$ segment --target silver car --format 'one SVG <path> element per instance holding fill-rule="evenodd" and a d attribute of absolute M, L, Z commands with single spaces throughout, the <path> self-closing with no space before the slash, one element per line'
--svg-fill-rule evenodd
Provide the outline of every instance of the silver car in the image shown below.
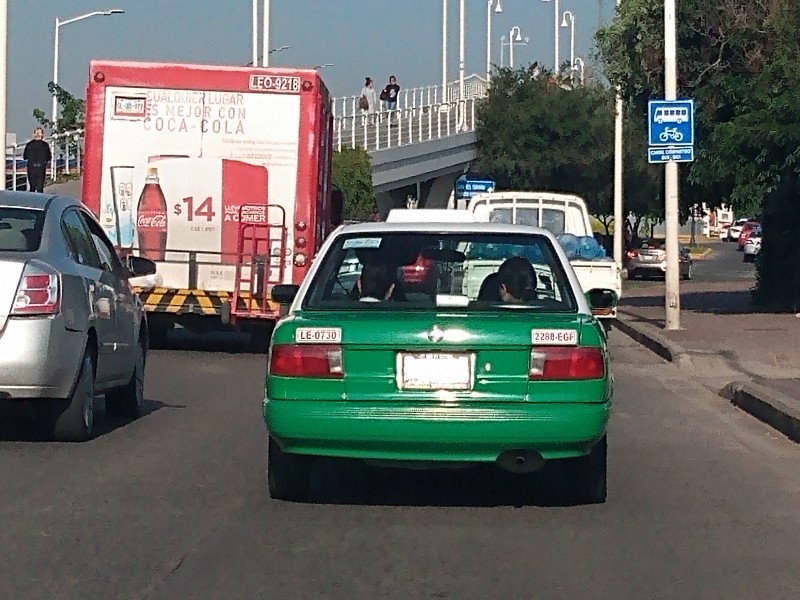
<path fill-rule="evenodd" d="M 650 238 L 641 241 L 637 247 L 630 250 L 626 253 L 626 260 L 627 278 L 632 280 L 647 276 L 657 275 L 664 276 L 666 272 L 666 260 L 665 239 Z M 679 244 L 679 268 L 682 279 L 691 280 L 693 276 L 693 260 L 688 250 L 683 246 Z"/>
<path fill-rule="evenodd" d="M 80 441 L 92 437 L 96 395 L 105 394 L 107 412 L 114 416 L 135 419 L 142 411 L 145 362 L 148 348 L 147 325 L 142 303 L 129 284 L 128 278 L 155 273 L 155 263 L 146 259 L 132 256 L 121 261 L 99 224 L 80 202 L 64 197 L 18 192 L 0 192 L 0 404 L 28 402 L 48 430 L 49 437 L 65 441 Z"/>

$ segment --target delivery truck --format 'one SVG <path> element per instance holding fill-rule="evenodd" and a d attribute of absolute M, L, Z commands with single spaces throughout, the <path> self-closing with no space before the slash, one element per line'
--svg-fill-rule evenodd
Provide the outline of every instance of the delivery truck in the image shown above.
<path fill-rule="evenodd" d="M 280 306 L 270 300 L 270 290 L 275 284 L 300 283 L 327 234 L 342 221 L 342 196 L 332 187 L 331 168 L 333 123 L 331 97 L 317 70 L 139 62 L 91 61 L 87 92 L 85 156 L 82 202 L 94 212 L 121 255 L 136 254 L 156 261 L 157 274 L 133 282 L 148 312 L 150 339 L 158 345 L 176 324 L 197 331 L 234 327 L 251 333 L 255 347 L 264 349 L 271 326 L 280 315 Z"/>

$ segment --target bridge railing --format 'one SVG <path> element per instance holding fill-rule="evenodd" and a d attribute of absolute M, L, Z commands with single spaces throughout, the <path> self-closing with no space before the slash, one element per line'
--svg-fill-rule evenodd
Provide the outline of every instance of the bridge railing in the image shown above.
<path fill-rule="evenodd" d="M 368 151 L 382 150 L 445 138 L 455 134 L 476 131 L 476 104 L 478 97 L 465 100 L 373 113 L 366 113 L 336 118 L 334 122 L 334 142 L 337 150 L 360 147 Z"/>
<path fill-rule="evenodd" d="M 405 110 L 460 100 L 460 85 L 458 81 L 448 82 L 444 93 L 441 85 L 431 85 L 405 89 L 401 89 L 397 99 L 397 110 Z M 362 112 L 359 106 L 360 94 L 351 96 L 339 97 L 332 99 L 334 117 L 345 117 L 358 116 Z M 473 74 L 464 79 L 464 99 L 485 97 L 488 87 L 488 82 L 483 77 Z M 379 112 L 386 112 L 385 103 L 379 100 Z M 379 96 L 381 88 L 376 88 L 376 92 Z"/>

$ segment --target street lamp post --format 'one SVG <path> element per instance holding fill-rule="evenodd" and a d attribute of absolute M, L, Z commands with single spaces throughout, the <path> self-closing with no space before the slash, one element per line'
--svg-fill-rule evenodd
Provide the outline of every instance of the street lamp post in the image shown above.
<path fill-rule="evenodd" d="M 559 0 L 541 0 L 545 2 L 554 2 L 554 73 L 557 77 L 560 69 L 559 56 L 560 40 L 559 27 L 560 23 L 559 22 L 560 11 L 559 6 Z"/>
<path fill-rule="evenodd" d="M 518 46 L 526 46 L 531 39 L 527 36 L 520 39 L 508 41 L 505 35 L 500 36 L 500 66 L 501 68 L 505 67 L 505 47 L 507 46 L 511 47 L 513 43 L 513 45 Z"/>
<path fill-rule="evenodd" d="M 332 67 L 335 65 L 332 63 L 325 63 L 325 64 L 313 66 L 315 70 L 319 70 L 330 67 Z"/>
<path fill-rule="evenodd" d="M 465 85 L 464 81 L 465 73 L 465 38 L 466 16 L 465 0 L 460 0 L 459 23 L 459 100 L 460 102 L 464 100 L 465 92 Z"/>
<path fill-rule="evenodd" d="M 501 13 L 502 11 L 501 1 L 497 0 L 495 6 L 495 0 L 488 0 L 487 5 L 487 23 L 486 62 L 486 77 L 488 82 L 491 77 L 491 49 L 492 11 L 494 5 L 494 13 Z"/>
<path fill-rule="evenodd" d="M 6 148 L 7 109 L 7 26 L 8 0 L 0 0 L 0 139 L 3 145 L 3 153 L 4 175 L 0 184 L 0 190 L 6 189 L 5 165 L 7 146 Z M 12 156 L 12 164 L 16 165 L 16 156 Z"/>
<path fill-rule="evenodd" d="M 262 32 L 262 67 L 268 67 L 269 63 L 270 24 L 270 0 L 264 0 Z"/>
<path fill-rule="evenodd" d="M 258 54 L 258 4 L 259 0 L 252 0 L 252 61 L 250 65 L 257 66 L 259 57 Z"/>
<path fill-rule="evenodd" d="M 441 103 L 444 104 L 448 101 L 447 94 L 447 77 L 448 73 L 447 66 L 448 22 L 448 0 L 442 0 L 442 94 Z"/>
<path fill-rule="evenodd" d="M 575 68 L 575 14 L 568 10 L 563 13 L 563 19 L 561 25 L 562 28 L 571 27 L 570 40 L 570 79 L 573 79 L 572 75 L 573 75 Z"/>
<path fill-rule="evenodd" d="M 58 18 L 55 19 L 54 38 L 53 83 L 58 85 L 60 27 L 76 22 L 96 16 L 107 16 L 117 14 L 123 14 L 125 10 L 117 9 L 101 11 L 94 11 L 62 21 Z M 52 106 L 52 120 L 51 133 L 55 134 L 58 118 L 58 105 L 57 96 L 53 93 Z M 55 176 L 55 153 L 53 153 L 53 161 L 51 167 Z"/>
<path fill-rule="evenodd" d="M 283 46 L 276 48 L 270 49 L 267 54 L 270 55 L 284 51 L 292 48 L 292 45 L 283 45 Z M 258 66 L 259 59 L 261 58 L 261 55 L 257 55 L 253 61 L 243 66 L 249 67 L 254 66 Z"/>
<path fill-rule="evenodd" d="M 585 85 L 585 64 L 583 59 L 577 56 L 574 61 L 574 69 L 579 70 L 580 74 L 579 79 L 581 86 Z"/>
<path fill-rule="evenodd" d="M 514 67 L 514 48 L 515 42 L 521 42 L 522 40 L 521 31 L 519 26 L 513 26 L 509 33 L 509 67 L 513 69 Z"/>

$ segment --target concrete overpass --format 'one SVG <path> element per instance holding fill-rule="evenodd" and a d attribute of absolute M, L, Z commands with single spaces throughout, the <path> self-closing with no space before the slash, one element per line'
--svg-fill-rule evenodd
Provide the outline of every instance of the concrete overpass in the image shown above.
<path fill-rule="evenodd" d="M 476 157 L 476 103 L 486 95 L 486 81 L 477 75 L 471 75 L 466 81 L 462 100 L 458 81 L 449 84 L 446 94 L 440 94 L 441 88 L 417 88 L 400 95 L 397 110 L 366 114 L 358 108 L 358 97 L 338 99 L 334 102 L 335 118 L 335 142 L 337 149 L 359 147 L 368 151 L 372 157 L 373 183 L 379 210 L 384 217 L 392 207 L 404 206 L 408 196 L 414 197 L 421 206 L 445 208 L 456 180 Z"/>

